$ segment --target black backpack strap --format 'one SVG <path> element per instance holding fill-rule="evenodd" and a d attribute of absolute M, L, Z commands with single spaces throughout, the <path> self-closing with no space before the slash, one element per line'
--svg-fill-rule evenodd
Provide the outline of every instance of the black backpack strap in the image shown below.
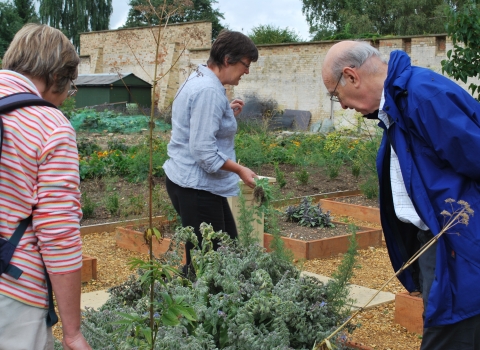
<path fill-rule="evenodd" d="M 34 106 L 45 106 L 52 107 L 56 109 L 58 108 L 51 103 L 47 101 L 35 94 L 27 92 L 22 92 L 4 96 L 0 98 L 0 115 L 16 109 L 25 107 Z"/>
<path fill-rule="evenodd" d="M 51 327 L 57 323 L 58 321 L 58 317 L 55 311 L 54 303 L 53 298 L 53 292 L 51 283 L 48 272 L 47 271 L 45 266 L 45 273 L 47 286 L 48 294 L 48 298 L 49 304 L 47 316 L 46 321 L 47 327 Z"/>
<path fill-rule="evenodd" d="M 15 247 L 17 246 L 27 227 L 28 227 L 32 220 L 32 216 L 30 215 L 29 217 L 22 220 L 19 225 L 16 229 L 11 237 L 8 242 Z M 13 265 L 9 264 L 5 270 L 4 273 L 5 273 L 16 279 L 20 277 L 23 272 L 21 269 Z M 12 254 L 13 256 L 13 251 Z"/>
<path fill-rule="evenodd" d="M 4 114 L 19 108 L 34 106 L 46 106 L 51 107 L 57 109 L 55 105 L 32 93 L 23 92 L 21 93 L 17 93 L 5 96 L 0 98 L 0 115 Z M 1 157 L 3 141 L 3 130 L 4 130 L 2 117 L 0 120 L 0 157 Z"/>

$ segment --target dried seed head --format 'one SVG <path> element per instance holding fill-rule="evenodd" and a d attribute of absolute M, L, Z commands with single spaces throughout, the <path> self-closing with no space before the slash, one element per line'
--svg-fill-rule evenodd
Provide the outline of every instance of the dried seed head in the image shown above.
<path fill-rule="evenodd" d="M 469 216 L 466 212 L 460 214 L 459 222 L 463 224 L 468 225 L 469 220 Z"/>

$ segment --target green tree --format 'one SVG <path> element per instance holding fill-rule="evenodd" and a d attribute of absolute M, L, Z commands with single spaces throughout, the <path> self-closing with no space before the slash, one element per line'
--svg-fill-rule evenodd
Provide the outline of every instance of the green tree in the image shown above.
<path fill-rule="evenodd" d="M 112 4 L 112 0 L 40 0 L 40 6 L 39 10 L 40 14 L 40 21 L 63 31 L 68 38 L 72 40 L 73 44 L 78 48 L 80 43 L 79 41 L 80 33 L 91 31 L 105 30 L 109 28 L 110 17 L 113 11 Z"/>
<path fill-rule="evenodd" d="M 472 0 L 467 4 L 457 9 L 450 9 L 448 12 L 447 33 L 451 38 L 454 46 L 453 50 L 449 50 L 447 53 L 448 60 L 442 60 L 442 71 L 465 83 L 469 77 L 473 77 L 480 78 L 480 7 L 476 0 Z M 476 100 L 480 101 L 480 86 L 472 83 L 468 87 L 471 91 L 473 96 L 477 92 Z"/>
<path fill-rule="evenodd" d="M 32 0 L 13 0 L 13 2 L 16 8 L 18 14 L 21 19 L 22 19 L 23 23 L 35 22 L 38 21 L 38 16 L 36 12 L 35 7 Z"/>
<path fill-rule="evenodd" d="M 252 40 L 256 44 L 271 44 L 282 43 L 299 42 L 303 40 L 299 36 L 294 30 L 290 30 L 288 27 L 283 29 L 272 25 L 258 25 L 260 26 L 253 27 L 251 31 L 248 35 Z"/>
<path fill-rule="evenodd" d="M 213 4 L 218 2 L 215 0 L 193 0 L 186 2 L 182 9 L 168 18 L 168 23 L 179 23 L 193 21 L 208 21 L 212 22 L 212 38 L 215 39 L 219 33 L 224 28 L 220 23 L 220 19 L 224 19 L 224 15 L 217 10 L 213 8 Z M 142 6 L 146 5 L 148 0 L 130 0 L 129 4 L 131 8 L 130 8 L 124 28 L 138 27 L 155 25 L 159 24 L 158 16 L 153 16 L 148 13 L 148 11 L 143 11 Z M 164 0 L 151 0 L 151 4 L 157 9 L 157 13 L 161 15 L 161 9 L 164 3 Z M 165 0 L 167 6 L 171 5 L 175 0 Z"/>
<path fill-rule="evenodd" d="M 310 33 L 314 35 L 314 40 L 329 39 L 341 39 L 359 37 L 395 35 L 415 35 L 441 33 L 445 33 L 445 17 L 444 13 L 446 8 L 453 8 L 465 2 L 465 0 L 452 1 L 448 0 L 379 0 L 375 1 L 365 0 L 302 0 L 303 4 L 302 10 L 310 26 Z"/>
<path fill-rule="evenodd" d="M 14 5 L 8 2 L 0 2 L 0 57 L 2 57 L 6 51 L 15 34 L 24 24 L 16 9 Z"/>

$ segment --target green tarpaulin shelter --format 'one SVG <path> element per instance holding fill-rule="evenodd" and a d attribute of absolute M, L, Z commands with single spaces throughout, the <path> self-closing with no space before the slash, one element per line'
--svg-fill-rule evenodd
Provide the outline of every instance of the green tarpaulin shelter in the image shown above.
<path fill-rule="evenodd" d="M 151 84 L 139 78 L 132 73 L 102 73 L 100 74 L 80 74 L 74 82 L 78 89 L 75 99 L 76 103 L 76 108 L 108 104 L 137 104 L 144 107 L 150 107 L 151 103 Z"/>

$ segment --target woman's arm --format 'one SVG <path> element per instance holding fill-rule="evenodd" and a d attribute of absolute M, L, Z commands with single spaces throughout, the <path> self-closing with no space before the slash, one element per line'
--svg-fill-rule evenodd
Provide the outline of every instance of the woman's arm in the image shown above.
<path fill-rule="evenodd" d="M 258 177 L 257 176 L 256 173 L 251 170 L 250 169 L 239 164 L 229 159 L 228 159 L 221 168 L 223 170 L 233 172 L 237 174 L 242 180 L 245 184 L 251 188 L 255 188 L 255 183 L 254 178 Z"/>
<path fill-rule="evenodd" d="M 81 270 L 77 270 L 77 271 L 65 274 L 49 274 L 52 286 L 57 303 L 62 323 L 63 337 L 63 342 L 62 342 L 64 349 L 73 350 L 91 350 L 91 347 L 87 343 L 80 331 L 81 314 L 80 309 L 81 283 Z"/>

